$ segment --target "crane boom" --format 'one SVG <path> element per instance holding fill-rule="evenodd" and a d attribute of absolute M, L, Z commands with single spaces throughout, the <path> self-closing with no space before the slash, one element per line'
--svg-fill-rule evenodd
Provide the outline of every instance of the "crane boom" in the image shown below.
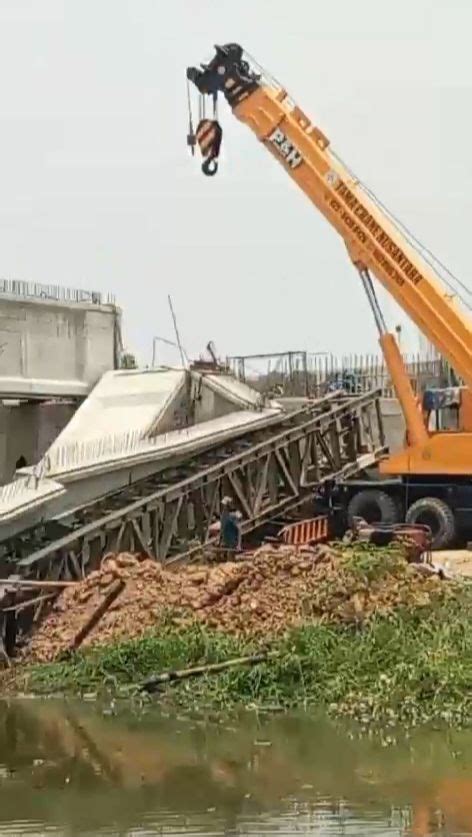
<path fill-rule="evenodd" d="M 472 333 L 471 322 L 442 284 L 436 271 L 422 257 L 384 211 L 370 196 L 331 150 L 329 140 L 291 100 L 285 90 L 275 83 L 266 80 L 246 61 L 242 48 L 235 43 L 222 47 L 216 47 L 216 54 L 209 64 L 187 69 L 187 77 L 195 83 L 200 93 L 215 96 L 222 91 L 237 118 L 250 127 L 257 137 L 282 164 L 291 177 L 344 240 L 350 256 L 359 271 L 370 270 L 424 334 L 448 360 L 472 392 Z"/>

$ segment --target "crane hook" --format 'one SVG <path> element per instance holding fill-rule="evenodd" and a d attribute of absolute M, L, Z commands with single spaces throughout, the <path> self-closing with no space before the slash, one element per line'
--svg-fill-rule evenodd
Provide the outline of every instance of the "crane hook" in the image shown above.
<path fill-rule="evenodd" d="M 204 159 L 202 166 L 203 173 L 208 176 L 212 176 L 216 174 L 218 169 L 218 160 L 222 139 L 222 129 L 217 119 L 210 119 L 202 118 L 199 123 L 196 130 L 196 139 L 202 155 Z"/>
<path fill-rule="evenodd" d="M 201 167 L 203 173 L 207 176 L 213 176 L 217 173 L 218 169 L 218 159 L 214 157 L 208 157 L 203 163 Z"/>

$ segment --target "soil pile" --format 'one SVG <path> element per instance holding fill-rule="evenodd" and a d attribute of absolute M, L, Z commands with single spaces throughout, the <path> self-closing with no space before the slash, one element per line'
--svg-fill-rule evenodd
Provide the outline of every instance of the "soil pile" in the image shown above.
<path fill-rule="evenodd" d="M 219 564 L 193 565 L 166 570 L 154 561 L 127 553 L 104 557 L 101 570 L 91 574 L 81 583 L 64 591 L 24 652 L 25 660 L 52 661 L 67 648 L 119 577 L 127 583 L 124 590 L 86 638 L 84 645 L 105 644 L 139 636 L 169 619 L 178 627 L 197 620 L 213 629 L 246 637 L 266 638 L 277 635 L 294 626 L 313 621 L 362 623 L 378 613 L 387 614 L 400 606 L 424 606 L 448 588 L 447 584 L 408 565 L 399 548 L 376 550 L 361 545 L 335 548 L 321 546 L 294 551 L 294 547 L 265 545 L 245 560 Z"/>

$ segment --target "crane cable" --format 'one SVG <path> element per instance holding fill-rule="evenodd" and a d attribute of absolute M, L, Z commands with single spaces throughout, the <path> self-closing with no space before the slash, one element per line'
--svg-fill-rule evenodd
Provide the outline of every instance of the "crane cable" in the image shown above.
<path fill-rule="evenodd" d="M 190 82 L 187 78 L 187 97 L 188 117 L 189 121 L 188 125 L 187 144 L 190 147 L 192 156 L 196 155 L 195 154 L 196 137 L 193 123 L 192 106 L 191 92 L 190 87 Z"/>
<path fill-rule="evenodd" d="M 472 310 L 472 304 L 461 295 L 453 283 L 469 296 L 472 297 L 472 289 L 459 279 L 426 245 L 422 243 L 396 215 L 390 211 L 369 187 L 363 183 L 338 154 L 331 149 L 332 156 L 341 164 L 360 187 L 387 216 L 398 230 L 404 234 L 413 248 L 438 275 L 449 289 L 462 303 L 467 309 Z M 245 55 L 267 81 L 279 88 L 285 90 L 288 99 L 295 102 L 286 89 L 276 77 L 263 68 L 251 54 L 245 51 Z M 442 274 L 441 270 L 450 277 L 450 281 Z"/>
<path fill-rule="evenodd" d="M 469 310 L 472 310 L 472 306 L 471 302 L 466 300 L 458 291 L 453 282 L 463 290 L 467 295 L 472 296 L 472 290 L 463 282 L 425 245 L 414 235 L 411 231 L 377 196 L 349 167 L 335 151 L 331 150 L 332 156 L 346 169 L 349 174 L 361 188 L 387 216 L 398 230 L 404 234 L 411 245 L 435 271 L 449 289 Z M 451 282 L 439 271 L 438 267 L 450 277 Z"/>

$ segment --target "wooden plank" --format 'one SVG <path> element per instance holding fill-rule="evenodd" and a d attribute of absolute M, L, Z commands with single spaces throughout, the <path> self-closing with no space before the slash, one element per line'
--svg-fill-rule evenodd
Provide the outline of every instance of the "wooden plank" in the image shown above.
<path fill-rule="evenodd" d="M 27 588 L 36 589 L 59 589 L 77 586 L 77 582 L 57 580 L 58 581 L 48 580 L 37 580 L 17 579 L 10 581 L 7 579 L 0 579 L 0 585 L 13 586 L 22 589 L 29 589 Z"/>
<path fill-rule="evenodd" d="M 75 636 L 67 649 L 68 653 L 77 650 L 91 631 L 97 624 L 112 604 L 125 588 L 125 582 L 121 579 L 117 579 L 111 586 L 106 596 L 98 606 Z"/>
<path fill-rule="evenodd" d="M 25 602 L 18 603 L 18 604 L 3 608 L 2 612 L 6 612 L 13 611 L 18 613 L 44 602 L 55 599 L 57 594 L 52 592 L 51 594 L 47 594 L 36 597 Z"/>
<path fill-rule="evenodd" d="M 185 669 L 170 671 L 154 675 L 144 682 L 141 687 L 141 691 L 151 692 L 156 690 L 160 684 L 169 683 L 174 681 L 212 673 L 218 673 L 226 669 L 242 665 L 256 665 L 276 656 L 276 652 L 261 652 L 254 655 L 235 658 L 221 662 L 208 664 Z"/>

